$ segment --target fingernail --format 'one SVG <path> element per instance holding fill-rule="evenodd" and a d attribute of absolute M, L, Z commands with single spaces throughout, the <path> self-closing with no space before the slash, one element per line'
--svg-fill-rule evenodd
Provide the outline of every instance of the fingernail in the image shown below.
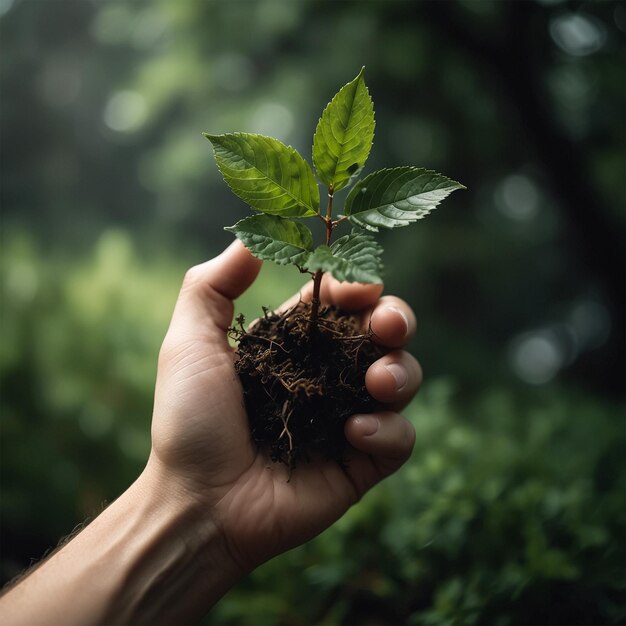
<path fill-rule="evenodd" d="M 364 436 L 370 436 L 374 434 L 378 431 L 379 425 L 379 421 L 375 416 L 364 414 L 366 415 L 359 415 L 354 418 L 354 422 L 359 425 L 361 431 Z"/>
<path fill-rule="evenodd" d="M 402 365 L 395 363 L 391 363 L 385 366 L 385 368 L 393 377 L 395 381 L 396 390 L 401 390 L 406 384 L 408 380 L 408 374 L 406 370 Z"/>
<path fill-rule="evenodd" d="M 403 310 L 395 306 L 392 305 L 388 306 L 388 310 L 392 311 L 400 315 L 400 316 L 403 320 L 404 324 L 404 333 L 405 337 L 408 332 L 409 326 L 409 322 L 407 317 Z"/>

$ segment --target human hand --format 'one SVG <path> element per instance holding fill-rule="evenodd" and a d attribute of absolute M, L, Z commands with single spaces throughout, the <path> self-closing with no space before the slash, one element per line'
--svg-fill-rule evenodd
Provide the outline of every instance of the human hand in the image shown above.
<path fill-rule="evenodd" d="M 262 264 L 237 241 L 218 257 L 188 271 L 160 354 L 152 429 L 153 449 L 146 471 L 156 476 L 164 492 L 179 498 L 182 506 L 194 506 L 218 531 L 232 560 L 242 573 L 281 552 L 310 539 L 334 522 L 371 487 L 402 465 L 410 455 L 415 437 L 413 427 L 396 412 L 409 402 L 421 383 L 421 368 L 414 358 L 402 350 L 415 331 L 415 318 L 407 304 L 391 295 L 380 298 L 382 285 L 341 284 L 328 276 L 323 280 L 322 301 L 362 314 L 364 328 L 370 321 L 377 342 L 391 351 L 372 365 L 366 374 L 366 386 L 371 395 L 386 405 L 386 410 L 350 418 L 344 430 L 349 444 L 344 467 L 328 459 L 298 466 L 288 482 L 288 467 L 271 463 L 265 451 L 257 449 L 251 440 L 240 382 L 233 368 L 234 353 L 225 336 L 233 316 L 233 302 L 255 279 Z M 313 292 L 309 283 L 297 297 L 309 301 Z"/>
<path fill-rule="evenodd" d="M 347 420 L 345 431 L 349 444 L 344 467 L 329 460 L 299 465 L 288 482 L 288 467 L 273 463 L 251 441 L 241 386 L 234 370 L 234 354 L 225 337 L 233 316 L 233 301 L 254 281 L 261 264 L 238 241 L 220 256 L 191 270 L 186 277 L 160 355 L 152 430 L 152 450 L 147 466 L 139 478 L 76 537 L 51 556 L 1 599 L 0 613 L 6 623 L 28 626 L 35 624 L 190 623 L 198 620 L 242 575 L 265 560 L 316 535 L 338 518 L 372 486 L 399 467 L 409 457 L 415 437 L 411 425 L 396 413 L 416 392 L 422 377 L 418 362 L 401 350 L 415 330 L 415 318 L 407 305 L 395 297 L 379 298 L 383 286 L 340 284 L 327 277 L 322 292 L 323 301 L 361 313 L 365 329 L 369 321 L 379 343 L 393 350 L 369 367 L 366 376 L 367 389 L 389 409 Z M 303 289 L 302 298 L 311 299 L 311 284 Z"/>

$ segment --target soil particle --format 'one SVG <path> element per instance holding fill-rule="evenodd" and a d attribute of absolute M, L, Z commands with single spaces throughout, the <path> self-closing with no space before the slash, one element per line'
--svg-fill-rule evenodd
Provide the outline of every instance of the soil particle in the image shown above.
<path fill-rule="evenodd" d="M 371 340 L 372 333 L 363 330 L 359 318 L 332 307 L 321 307 L 317 325 L 311 331 L 309 322 L 310 304 L 300 303 L 289 311 L 279 314 L 264 309 L 264 316 L 254 323 L 248 331 L 243 330 L 243 319 L 237 318 L 239 327 L 231 328 L 230 334 L 238 343 L 235 367 L 244 388 L 244 397 L 253 440 L 262 448 L 267 449 L 272 459 L 294 468 L 299 461 L 307 462 L 320 456 L 342 462 L 347 443 L 344 434 L 344 425 L 350 414 L 374 411 L 379 405 L 367 392 L 364 381 L 367 368 L 385 352 Z"/>

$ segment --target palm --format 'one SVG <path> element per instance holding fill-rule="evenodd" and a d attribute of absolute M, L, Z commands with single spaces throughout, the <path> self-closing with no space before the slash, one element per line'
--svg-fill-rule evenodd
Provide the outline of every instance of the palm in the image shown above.
<path fill-rule="evenodd" d="M 271 464 L 263 453 L 259 452 L 250 468 L 230 489 L 218 504 L 218 518 L 222 520 L 239 563 L 255 565 L 278 553 L 311 539 L 337 519 L 358 499 L 357 491 L 346 474 L 335 461 L 327 461 L 299 465 L 290 477 L 285 465 Z"/>
<path fill-rule="evenodd" d="M 258 563 L 268 556 L 311 538 L 336 519 L 357 499 L 356 489 L 347 474 L 334 462 L 303 464 L 290 476 L 286 466 L 272 463 L 262 450 L 256 450 L 251 443 L 241 388 L 234 371 L 232 353 L 225 341 L 216 341 L 194 336 L 179 349 L 176 356 L 159 375 L 156 397 L 169 396 L 174 388 L 178 396 L 186 399 L 184 419 L 162 421 L 155 413 L 153 445 L 158 455 L 168 463 L 175 459 L 178 466 L 176 470 L 192 488 L 197 498 L 205 498 L 231 537 L 231 543 L 243 562 Z M 285 532 L 285 522 L 289 524 L 289 532 Z"/>
<path fill-rule="evenodd" d="M 160 369 L 157 384 L 155 405 L 159 407 L 161 398 L 175 397 L 183 399 L 180 416 L 172 417 L 170 412 L 163 419 L 156 411 L 153 422 L 153 447 L 158 456 L 168 464 L 177 464 L 176 470 L 199 489 L 211 493 L 222 490 L 236 480 L 253 462 L 255 454 L 249 435 L 241 387 L 233 368 L 233 355 L 224 338 L 216 339 L 192 335 L 183 347 L 165 367 Z"/>

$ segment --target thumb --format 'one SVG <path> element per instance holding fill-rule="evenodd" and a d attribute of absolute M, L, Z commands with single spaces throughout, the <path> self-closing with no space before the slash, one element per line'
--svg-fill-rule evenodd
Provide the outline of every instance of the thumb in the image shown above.
<path fill-rule="evenodd" d="M 243 293 L 254 281 L 260 270 L 262 262 L 251 254 L 237 239 L 220 255 L 202 264 L 193 267 L 187 271 L 172 318 L 169 332 L 198 332 L 216 334 L 224 338 L 224 333 L 231 324 L 234 310 L 232 301 Z"/>

